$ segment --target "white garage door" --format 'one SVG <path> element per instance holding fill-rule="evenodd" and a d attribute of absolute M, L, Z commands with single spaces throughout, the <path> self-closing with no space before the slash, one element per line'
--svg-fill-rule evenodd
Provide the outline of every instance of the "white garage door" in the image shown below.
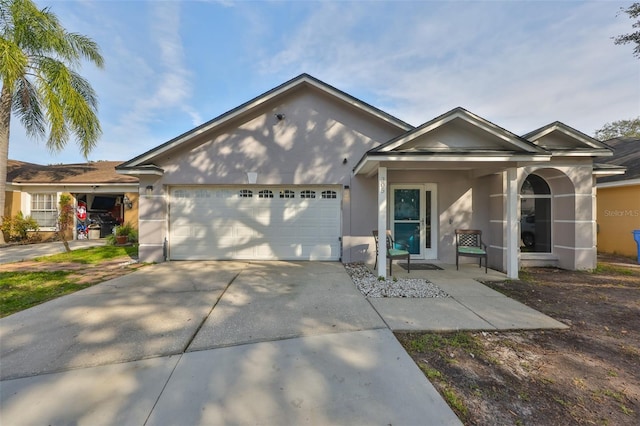
<path fill-rule="evenodd" d="M 272 187 L 256 186 L 230 187 L 193 186 L 189 187 L 175 187 L 170 190 L 170 228 L 169 257 L 176 260 L 239 259 L 282 260 L 338 260 L 340 256 L 341 217 L 340 212 L 340 192 L 338 187 Z"/>

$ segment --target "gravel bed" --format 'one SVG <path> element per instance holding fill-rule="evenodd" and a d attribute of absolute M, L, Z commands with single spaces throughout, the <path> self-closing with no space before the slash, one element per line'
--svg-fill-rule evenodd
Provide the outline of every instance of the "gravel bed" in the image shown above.
<path fill-rule="evenodd" d="M 373 274 L 365 264 L 361 263 L 349 263 L 344 265 L 347 272 L 358 289 L 367 297 L 377 298 L 386 297 L 409 298 L 445 298 L 450 296 L 436 285 L 424 279 L 409 279 L 405 278 L 380 280 Z"/>

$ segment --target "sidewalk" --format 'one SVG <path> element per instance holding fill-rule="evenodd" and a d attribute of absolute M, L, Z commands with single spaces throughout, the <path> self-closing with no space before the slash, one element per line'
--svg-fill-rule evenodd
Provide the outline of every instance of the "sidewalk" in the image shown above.
<path fill-rule="evenodd" d="M 37 257 L 46 256 L 65 252 L 64 244 L 58 240 L 57 242 L 17 245 L 10 245 L 0 246 L 0 264 L 10 263 L 33 259 Z M 96 240 L 77 240 L 69 241 L 70 248 L 73 250 L 83 248 L 105 245 L 105 239 L 100 239 Z"/>

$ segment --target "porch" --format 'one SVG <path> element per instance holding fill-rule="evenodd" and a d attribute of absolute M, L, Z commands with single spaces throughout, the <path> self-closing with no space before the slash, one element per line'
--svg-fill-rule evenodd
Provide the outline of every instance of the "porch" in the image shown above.
<path fill-rule="evenodd" d="M 453 264 L 438 263 L 439 270 L 428 270 L 412 269 L 410 273 L 395 263 L 393 276 L 399 279 L 406 278 L 422 278 L 434 284 L 447 293 L 450 297 L 416 298 L 367 298 L 392 331 L 420 331 L 495 330 L 547 329 L 563 329 L 568 327 L 564 324 L 502 294 L 482 284 L 479 280 L 498 281 L 507 279 L 506 274 L 490 269 L 486 275 L 483 268 L 478 268 L 477 262 L 461 264 L 458 271 Z M 375 273 L 374 264 L 367 264 L 368 268 Z"/>

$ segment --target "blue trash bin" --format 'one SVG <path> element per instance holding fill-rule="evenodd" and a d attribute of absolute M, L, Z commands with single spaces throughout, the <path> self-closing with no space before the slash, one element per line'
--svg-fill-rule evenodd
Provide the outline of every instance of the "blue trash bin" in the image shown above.
<path fill-rule="evenodd" d="M 633 230 L 634 239 L 637 245 L 637 261 L 639 265 L 640 263 L 640 230 Z"/>

